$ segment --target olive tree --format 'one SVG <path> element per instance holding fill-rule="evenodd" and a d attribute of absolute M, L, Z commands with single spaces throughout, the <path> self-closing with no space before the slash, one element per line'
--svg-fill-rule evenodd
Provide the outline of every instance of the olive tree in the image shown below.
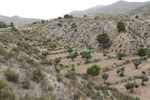
<path fill-rule="evenodd" d="M 146 84 L 143 82 L 148 82 L 149 78 L 148 79 L 145 75 L 141 75 L 140 78 L 142 80 L 141 85 L 144 86 Z"/>
<path fill-rule="evenodd" d="M 141 60 L 139 60 L 135 59 L 133 62 L 133 63 L 135 67 L 135 69 L 138 69 L 138 66 L 142 63 Z"/>
<path fill-rule="evenodd" d="M 134 88 L 138 88 L 140 86 L 135 82 L 131 83 L 127 83 L 125 86 L 125 87 L 128 91 L 129 89 L 132 94 L 134 90 Z"/>
<path fill-rule="evenodd" d="M 105 73 L 103 74 L 102 75 L 103 80 L 104 78 L 104 85 L 106 82 L 105 81 L 108 79 L 109 75 Z"/>

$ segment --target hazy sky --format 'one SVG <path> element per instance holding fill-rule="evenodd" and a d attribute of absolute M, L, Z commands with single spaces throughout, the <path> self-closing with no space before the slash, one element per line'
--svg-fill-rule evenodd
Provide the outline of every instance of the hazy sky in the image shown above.
<path fill-rule="evenodd" d="M 22 17 L 33 18 L 35 18 L 48 19 L 60 16 L 65 14 L 74 10 L 82 10 L 98 5 L 108 5 L 114 2 L 119 1 L 117 0 L 0 0 L 0 15 L 4 15 L 9 16 L 18 15 Z M 147 1 L 149 0 L 126 0 L 130 2 L 136 1 L 137 2 L 142 2 Z"/>

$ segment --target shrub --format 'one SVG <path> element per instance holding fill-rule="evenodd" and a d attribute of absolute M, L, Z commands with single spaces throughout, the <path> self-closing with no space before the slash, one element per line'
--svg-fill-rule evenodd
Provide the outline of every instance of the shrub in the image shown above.
<path fill-rule="evenodd" d="M 0 55 L 5 55 L 6 53 L 5 49 L 4 49 L 0 47 Z"/>
<path fill-rule="evenodd" d="M 32 80 L 38 83 L 39 82 L 44 79 L 44 76 L 40 67 L 35 67 L 37 68 L 33 71 Z"/>
<path fill-rule="evenodd" d="M 78 55 L 78 53 L 76 52 L 69 54 L 69 56 L 67 56 L 67 58 L 72 60 L 73 61 Z"/>
<path fill-rule="evenodd" d="M 125 67 L 123 67 L 117 70 L 117 75 L 118 73 L 120 77 L 124 77 L 124 75 Z"/>
<path fill-rule="evenodd" d="M 104 49 L 106 46 L 106 44 L 108 44 L 110 40 L 109 36 L 105 33 L 101 33 L 103 34 L 99 34 L 97 37 L 97 41 L 104 46 L 103 47 Z"/>
<path fill-rule="evenodd" d="M 90 67 L 87 69 L 87 74 L 92 75 L 93 77 L 94 80 L 94 76 L 97 76 L 99 75 L 101 69 L 100 66 L 96 65 L 94 65 Z"/>
<path fill-rule="evenodd" d="M 117 24 L 118 32 L 125 32 L 125 23 L 121 21 L 120 20 Z"/>
<path fill-rule="evenodd" d="M 13 92 L 12 93 L 12 89 L 8 87 L 7 83 L 3 80 L 0 80 L 0 100 L 16 100 L 16 98 Z"/>
<path fill-rule="evenodd" d="M 5 75 L 8 81 L 17 82 L 18 82 L 19 76 L 19 74 L 18 74 L 13 71 L 11 71 L 7 69 L 5 72 Z"/>
<path fill-rule="evenodd" d="M 80 93 L 75 93 L 74 96 L 74 100 L 79 100 L 80 96 Z"/>
<path fill-rule="evenodd" d="M 117 54 L 117 58 L 120 60 L 122 60 L 122 57 L 125 57 L 127 55 L 124 53 L 118 52 Z"/>
<path fill-rule="evenodd" d="M 146 49 L 144 48 L 139 48 L 137 52 L 138 55 L 141 56 L 146 56 Z"/>
<path fill-rule="evenodd" d="M 62 82 L 63 80 L 62 76 L 60 74 L 56 75 L 56 77 L 58 82 Z"/>
<path fill-rule="evenodd" d="M 43 51 L 42 54 L 42 56 L 46 56 L 50 54 L 46 51 Z"/>
<path fill-rule="evenodd" d="M 79 54 L 83 57 L 81 58 L 86 58 L 86 60 L 87 60 L 92 57 L 91 54 L 92 53 L 88 51 L 84 51 Z"/>
<path fill-rule="evenodd" d="M 22 84 L 22 87 L 25 89 L 30 89 L 30 84 L 31 86 L 30 81 L 28 78 L 25 78 Z"/>
<path fill-rule="evenodd" d="M 74 72 L 69 72 L 65 74 L 65 77 L 69 79 L 76 80 L 76 73 Z"/>

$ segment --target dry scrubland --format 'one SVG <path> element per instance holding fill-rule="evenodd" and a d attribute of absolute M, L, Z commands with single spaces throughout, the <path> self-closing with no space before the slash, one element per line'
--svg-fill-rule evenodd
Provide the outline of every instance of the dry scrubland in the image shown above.
<path fill-rule="evenodd" d="M 48 21 L 44 21 L 12 29 L 0 30 L 0 100 L 150 100 L 149 91 L 150 93 L 150 84 L 149 80 L 150 74 L 150 70 L 149 63 L 150 65 L 149 40 L 150 22 L 149 17 L 143 16 L 138 14 L 134 15 L 130 15 L 115 17 L 109 16 L 105 17 L 95 16 L 97 17 L 67 18 L 59 18 Z M 95 69 L 90 69 L 93 64 Z M 90 73 L 94 71 L 94 74 Z M 141 83 L 143 78 L 143 83 Z"/>

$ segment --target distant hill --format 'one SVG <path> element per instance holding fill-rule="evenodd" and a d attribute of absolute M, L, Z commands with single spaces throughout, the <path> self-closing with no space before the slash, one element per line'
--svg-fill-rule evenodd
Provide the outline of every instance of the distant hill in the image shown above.
<path fill-rule="evenodd" d="M 110 15 L 118 14 L 122 14 L 137 8 L 146 4 L 147 3 L 139 2 L 128 2 L 121 0 L 117 2 L 107 6 L 100 6 L 102 5 L 98 6 L 82 11 L 77 11 L 79 12 L 75 11 L 74 11 L 69 14 L 72 14 L 74 16 L 81 16 L 85 15 L 92 16 L 97 16 L 101 14 L 112 14 Z"/>
<path fill-rule="evenodd" d="M 150 16 L 150 2 L 148 2 L 143 6 L 139 7 L 133 10 L 128 12 L 128 14 L 135 16 L 138 16 L 143 18 L 148 17 Z"/>
<path fill-rule="evenodd" d="M 98 5 L 96 6 L 86 10 L 80 11 L 78 11 L 76 10 L 70 13 L 71 15 L 80 16 L 87 15 L 91 13 L 94 13 L 101 8 L 105 6 L 102 5 Z"/>
<path fill-rule="evenodd" d="M 40 19 L 28 18 L 22 18 L 18 16 L 9 17 L 1 15 L 0 16 L 0 21 L 3 21 L 7 23 L 7 24 L 11 24 L 9 23 L 12 22 L 17 26 L 22 26 L 26 24 L 30 24 L 37 21 L 40 21 Z"/>

